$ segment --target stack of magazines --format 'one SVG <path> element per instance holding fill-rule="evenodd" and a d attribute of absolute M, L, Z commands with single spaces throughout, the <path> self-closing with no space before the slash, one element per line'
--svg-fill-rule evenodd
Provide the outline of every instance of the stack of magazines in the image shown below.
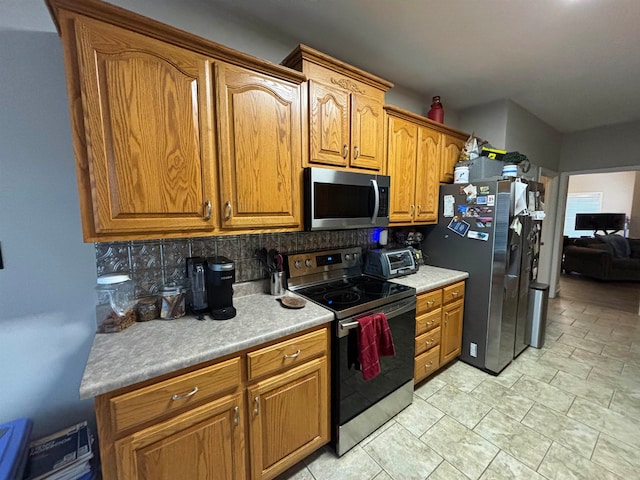
<path fill-rule="evenodd" d="M 29 453 L 24 480 L 92 480 L 98 475 L 91 460 L 94 456 L 92 445 L 92 438 L 86 421 L 84 421 L 46 437 L 33 441 L 29 446 Z"/>

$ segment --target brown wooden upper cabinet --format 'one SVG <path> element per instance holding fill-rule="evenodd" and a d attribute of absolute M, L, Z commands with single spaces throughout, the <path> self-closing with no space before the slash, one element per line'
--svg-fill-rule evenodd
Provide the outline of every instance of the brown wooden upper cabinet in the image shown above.
<path fill-rule="evenodd" d="M 391 178 L 391 191 L 390 224 L 436 223 L 438 214 L 438 172 L 440 157 L 441 133 L 429 128 L 424 118 L 398 108 L 385 106 L 387 117 L 387 171 Z"/>
<path fill-rule="evenodd" d="M 384 149 L 384 94 L 393 84 L 304 45 L 299 45 L 281 64 L 303 72 L 308 77 L 308 114 L 309 156 L 305 165 L 323 165 L 342 169 L 365 170 L 385 172 Z"/>
<path fill-rule="evenodd" d="M 459 132 L 455 133 L 444 133 L 442 143 L 442 152 L 440 164 L 440 182 L 445 183 L 453 183 L 453 173 L 455 164 L 458 162 L 461 152 L 468 136 L 468 135 Z"/>
<path fill-rule="evenodd" d="M 262 229 L 299 230 L 301 226 L 300 188 L 304 153 L 302 142 L 302 85 L 306 78 L 300 73 L 247 55 L 103 2 L 92 0 L 47 0 L 48 5 L 61 35 L 64 51 L 84 241 L 98 241 L 203 235 L 232 230 L 256 231 Z"/>
<path fill-rule="evenodd" d="M 301 221 L 301 160 L 302 155 L 301 122 L 301 90 L 300 85 L 229 65 L 215 65 L 218 88 L 218 128 L 220 151 L 221 222 L 223 228 L 298 227 Z"/>
<path fill-rule="evenodd" d="M 215 155 L 212 135 L 212 106 L 208 100 L 211 89 L 210 59 L 201 55 L 103 22 L 79 15 L 67 15 L 65 11 L 60 17 L 68 63 L 75 63 L 78 75 L 72 79 L 75 99 L 82 99 L 82 123 L 79 118 L 75 126 L 78 138 L 86 150 L 76 144 L 76 153 L 85 156 L 78 165 L 84 196 L 84 217 L 92 220 L 94 230 L 87 239 L 104 234 L 173 230 L 213 230 L 216 219 L 212 206 L 214 194 Z"/>

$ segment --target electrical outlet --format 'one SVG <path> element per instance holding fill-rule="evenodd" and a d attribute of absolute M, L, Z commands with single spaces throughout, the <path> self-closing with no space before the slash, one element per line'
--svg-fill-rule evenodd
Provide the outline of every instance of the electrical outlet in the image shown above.
<path fill-rule="evenodd" d="M 473 357 L 477 357 L 477 344 L 475 343 L 470 343 L 470 356 Z"/>

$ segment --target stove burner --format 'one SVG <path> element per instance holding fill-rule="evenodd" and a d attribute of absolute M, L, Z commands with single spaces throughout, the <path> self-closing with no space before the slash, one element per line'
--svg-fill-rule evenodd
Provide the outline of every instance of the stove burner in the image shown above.
<path fill-rule="evenodd" d="M 348 282 L 353 285 L 358 285 L 366 283 L 370 283 L 375 280 L 370 277 L 364 276 L 359 276 L 357 277 L 352 277 L 348 279 Z"/>
<path fill-rule="evenodd" d="M 339 292 L 329 292 L 322 297 L 327 301 L 328 305 L 341 304 L 353 304 L 357 303 L 361 299 L 360 295 L 356 292 L 350 291 L 343 291 Z"/>
<path fill-rule="evenodd" d="M 343 288 L 349 285 L 349 280 L 347 279 L 340 279 L 338 280 L 332 281 L 326 284 L 329 289 Z"/>
<path fill-rule="evenodd" d="M 384 284 L 378 283 L 369 283 L 365 284 L 361 284 L 356 286 L 357 289 L 367 295 L 379 296 L 389 290 L 388 286 Z"/>
<path fill-rule="evenodd" d="M 318 285 L 314 286 L 306 287 L 304 290 L 305 295 L 317 295 L 325 293 L 328 290 L 323 286 Z"/>

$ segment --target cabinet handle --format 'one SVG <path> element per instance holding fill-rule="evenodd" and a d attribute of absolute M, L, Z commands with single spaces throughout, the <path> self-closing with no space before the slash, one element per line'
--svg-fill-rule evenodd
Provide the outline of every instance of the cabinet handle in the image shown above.
<path fill-rule="evenodd" d="M 285 354 L 284 357 L 285 359 L 289 359 L 298 357 L 300 355 L 301 351 L 300 349 L 296 349 L 298 350 L 293 354 Z"/>
<path fill-rule="evenodd" d="M 343 146 L 343 153 L 342 155 L 344 159 L 346 159 L 348 155 L 348 147 L 345 143 Z"/>
<path fill-rule="evenodd" d="M 457 291 L 454 291 L 450 294 L 455 297 L 459 294 L 459 291 L 455 290 Z"/>
<path fill-rule="evenodd" d="M 425 325 L 429 326 L 433 325 L 434 322 L 433 321 L 429 321 L 425 323 L 427 324 Z"/>
<path fill-rule="evenodd" d="M 417 214 L 420 215 L 421 213 L 421 205 L 417 205 Z"/>
<path fill-rule="evenodd" d="M 225 208 L 226 212 L 225 217 L 227 220 L 230 220 L 232 216 L 232 205 L 230 201 L 227 201 L 225 204 Z"/>
<path fill-rule="evenodd" d="M 172 396 L 172 400 L 175 401 L 187 398 L 193 396 L 199 390 L 197 386 L 195 386 L 192 391 L 189 392 L 184 394 L 175 394 Z"/>
<path fill-rule="evenodd" d="M 426 346 L 428 347 L 432 345 L 433 343 L 433 341 L 429 340 L 427 341 L 426 342 Z"/>
<path fill-rule="evenodd" d="M 430 361 L 429 363 L 425 365 L 425 368 L 428 368 L 432 366 L 433 365 L 433 361 Z"/>
<path fill-rule="evenodd" d="M 427 305 L 430 307 L 431 306 L 436 302 L 432 300 L 428 300 L 430 301 L 427 301 Z"/>
<path fill-rule="evenodd" d="M 235 425 L 239 425 L 240 419 L 239 407 L 235 405 L 234 410 L 234 423 Z"/>
<path fill-rule="evenodd" d="M 410 205 L 410 215 L 413 216 L 414 216 L 415 211 L 415 207 L 414 205 Z"/>
<path fill-rule="evenodd" d="M 256 416 L 259 415 L 260 405 L 259 398 L 257 395 L 254 399 L 254 405 L 255 403 L 254 409 L 254 413 Z"/>
<path fill-rule="evenodd" d="M 354 160 L 358 158 L 359 156 L 359 148 L 360 147 L 356 146 L 354 148 Z"/>
<path fill-rule="evenodd" d="M 204 203 L 204 220 L 210 220 L 212 215 L 212 205 L 210 200 L 206 200 Z"/>

